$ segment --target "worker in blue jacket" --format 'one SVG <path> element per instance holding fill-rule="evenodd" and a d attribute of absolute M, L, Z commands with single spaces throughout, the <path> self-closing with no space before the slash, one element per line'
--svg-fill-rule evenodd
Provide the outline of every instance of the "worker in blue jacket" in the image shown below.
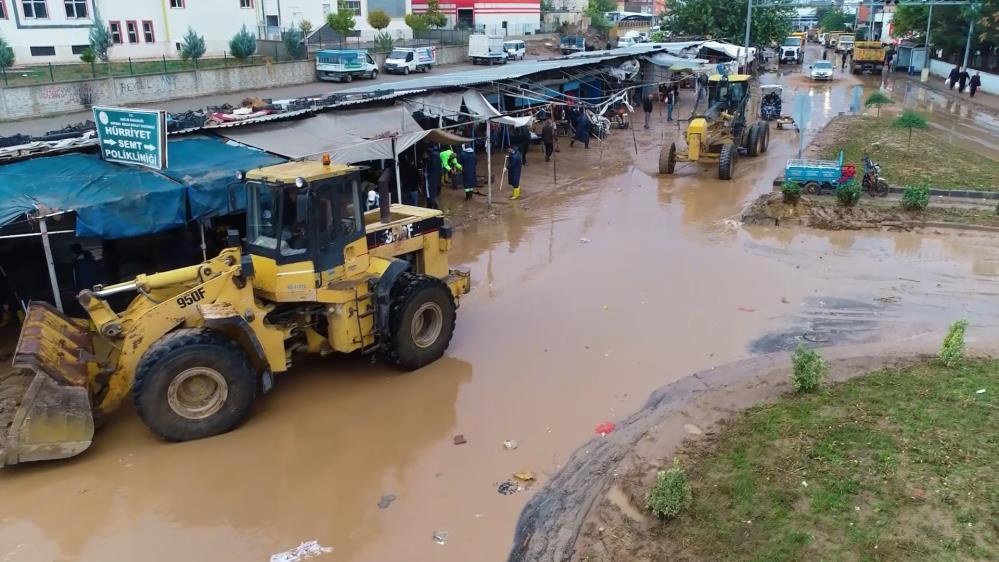
<path fill-rule="evenodd" d="M 426 169 L 425 173 L 426 181 L 426 189 L 427 207 L 434 209 L 438 209 L 437 197 L 439 196 L 443 171 L 439 148 L 435 145 L 430 148 L 426 161 Z"/>
<path fill-rule="evenodd" d="M 477 186 L 477 179 L 476 174 L 477 158 L 472 144 L 466 144 L 462 146 L 461 155 L 459 159 L 462 175 L 465 198 L 466 202 L 471 199 Z"/>
<path fill-rule="evenodd" d="M 512 192 L 510 198 L 512 200 L 516 200 L 520 198 L 521 192 L 520 184 L 521 178 L 521 173 L 523 165 L 523 158 L 515 144 L 509 150 L 506 167 L 507 167 L 508 179 L 509 184 L 512 188 Z"/>

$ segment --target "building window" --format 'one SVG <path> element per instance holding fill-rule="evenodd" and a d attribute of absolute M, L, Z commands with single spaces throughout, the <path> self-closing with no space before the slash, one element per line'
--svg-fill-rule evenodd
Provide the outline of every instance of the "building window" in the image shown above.
<path fill-rule="evenodd" d="M 253 9 L 254 7 L 253 0 L 239 0 L 240 4 L 240 8 L 245 9 Z"/>
<path fill-rule="evenodd" d="M 8 19 L 7 13 L 6 10 L 6 5 L 4 1 L 5 0 L 0 0 L 0 19 Z"/>
<path fill-rule="evenodd" d="M 139 43 L 139 39 L 137 22 L 133 20 L 128 20 L 130 21 L 126 21 L 126 30 L 129 43 Z"/>
<path fill-rule="evenodd" d="M 22 0 L 22 7 L 25 18 L 34 19 L 47 19 L 48 17 L 46 2 L 45 0 Z"/>
<path fill-rule="evenodd" d="M 72 54 L 77 55 L 83 54 L 84 51 L 90 48 L 89 44 L 82 45 L 71 45 Z"/>
<path fill-rule="evenodd" d="M 30 52 L 31 56 L 39 57 L 42 56 L 55 56 L 55 46 L 47 46 L 35 47 L 30 47 Z"/>
<path fill-rule="evenodd" d="M 170 0 L 170 7 L 173 8 L 178 9 L 182 9 L 186 7 L 185 4 L 185 0 Z"/>
<path fill-rule="evenodd" d="M 64 3 L 67 19 L 83 19 L 88 18 L 87 0 L 64 0 Z"/>
<path fill-rule="evenodd" d="M 146 43 L 155 43 L 155 38 L 153 26 L 153 22 L 149 20 L 144 20 L 142 23 L 143 38 Z"/>
<path fill-rule="evenodd" d="M 344 3 L 347 9 L 352 11 L 355 16 L 361 16 L 361 4 L 360 0 L 346 0 Z"/>
<path fill-rule="evenodd" d="M 109 30 L 111 35 L 112 43 L 115 44 L 121 44 L 123 43 L 121 30 L 121 26 L 120 22 L 116 21 L 109 21 Z"/>

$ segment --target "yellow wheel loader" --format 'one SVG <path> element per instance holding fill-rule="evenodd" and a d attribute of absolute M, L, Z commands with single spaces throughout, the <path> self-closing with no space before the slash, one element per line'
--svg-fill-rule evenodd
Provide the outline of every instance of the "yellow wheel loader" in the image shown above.
<path fill-rule="evenodd" d="M 0 377 L 0 465 L 72 457 L 90 447 L 96 424 L 130 398 L 141 420 L 157 435 L 168 441 L 194 440 L 233 430 L 246 418 L 257 395 L 271 390 L 275 375 L 290 369 L 294 353 L 375 353 L 406 371 L 419 368 L 443 356 L 453 334 L 458 297 L 469 291 L 470 274 L 447 264 L 452 232 L 440 211 L 396 204 L 363 214 L 358 168 L 320 162 L 291 162 L 241 173 L 247 195 L 247 226 L 243 243 L 234 232 L 225 251 L 204 263 L 166 272 L 138 276 L 132 281 L 83 291 L 78 298 L 90 318 L 71 319 L 45 303 L 30 304 L 14 355 L 15 370 Z M 137 295 L 123 311 L 112 310 L 107 298 L 124 292 Z"/>
<path fill-rule="evenodd" d="M 673 174 L 677 162 L 718 163 L 718 179 L 729 180 L 734 177 L 736 165 L 740 154 L 754 157 L 767 151 L 769 143 L 769 124 L 761 120 L 749 126 L 747 120 L 747 105 L 749 98 L 750 75 L 713 75 L 708 80 L 708 110 L 704 115 L 696 116 L 690 120 L 686 133 L 686 150 L 681 150 L 673 142 L 661 148 L 659 160 L 659 174 Z"/>

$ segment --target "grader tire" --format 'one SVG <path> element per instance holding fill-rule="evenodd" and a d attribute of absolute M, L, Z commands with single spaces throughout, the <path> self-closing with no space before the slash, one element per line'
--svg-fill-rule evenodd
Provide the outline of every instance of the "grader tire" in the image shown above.
<path fill-rule="evenodd" d="M 147 350 L 138 364 L 133 389 L 133 399 L 139 417 L 157 436 L 170 441 L 185 441 L 199 439 L 228 432 L 240 425 L 247 418 L 256 395 L 257 377 L 249 365 L 244 351 L 234 342 L 217 332 L 199 329 L 181 329 L 166 335 Z"/>
<path fill-rule="evenodd" d="M 675 169 L 676 159 L 676 147 L 675 143 L 671 143 L 667 150 L 665 146 L 661 148 L 659 160 L 659 174 L 673 174 Z"/>
<path fill-rule="evenodd" d="M 734 175 L 736 162 L 738 157 L 738 150 L 734 144 L 729 143 L 722 146 L 719 157 L 718 178 L 722 180 L 731 180 Z"/>
<path fill-rule="evenodd" d="M 748 156 L 753 157 L 757 156 L 760 151 L 761 140 L 760 135 L 761 128 L 758 124 L 754 124 L 750 129 L 748 135 L 748 140 L 746 148 Z"/>
<path fill-rule="evenodd" d="M 445 283 L 437 278 L 420 274 L 404 273 L 399 279 L 391 291 L 390 336 L 381 349 L 385 360 L 407 371 L 416 370 L 442 357 L 452 338 L 456 321 L 456 307 L 453 295 Z"/>
<path fill-rule="evenodd" d="M 769 146 L 770 134 L 770 129 L 769 122 L 760 122 L 762 132 L 760 150 L 758 151 L 762 154 L 767 152 Z"/>

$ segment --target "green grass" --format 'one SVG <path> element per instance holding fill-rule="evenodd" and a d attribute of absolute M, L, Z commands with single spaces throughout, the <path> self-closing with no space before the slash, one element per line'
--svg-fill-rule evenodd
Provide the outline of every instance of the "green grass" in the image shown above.
<path fill-rule="evenodd" d="M 48 65 L 15 68 L 7 70 L 7 80 L 10 86 L 37 84 L 107 77 L 109 73 L 114 76 L 124 76 L 187 71 L 194 70 L 194 62 L 168 58 L 164 60 L 154 60 L 132 61 L 131 66 L 128 61 L 117 61 L 109 63 L 95 63 L 93 68 L 87 63 L 52 65 L 51 75 Z M 197 65 L 198 69 L 206 69 L 236 66 L 256 65 L 265 63 L 265 58 L 256 55 L 249 59 L 240 61 L 231 57 L 225 58 L 207 58 L 199 60 Z M 4 83 L 0 78 L 0 86 Z"/>
<path fill-rule="evenodd" d="M 872 159 L 881 164 L 883 176 L 894 186 L 915 185 L 927 182 L 933 188 L 999 191 L 999 162 L 965 148 L 950 143 L 943 133 L 932 128 L 926 131 L 912 131 L 912 148 L 907 148 L 908 130 L 891 127 L 892 117 L 884 114 L 881 118 L 867 117 L 846 117 L 845 127 L 828 129 L 824 134 L 835 135 L 822 141 L 821 158 L 835 159 L 840 149 L 844 150 L 846 162 L 857 164 L 858 174 L 862 173 L 863 154 L 868 151 Z M 871 143 L 880 143 L 877 148 L 870 150 Z"/>
<path fill-rule="evenodd" d="M 999 410 L 995 397 L 999 390 L 999 360 L 971 360 L 951 370 L 935 362 L 900 370 L 885 370 L 826 388 L 817 394 L 787 396 L 775 405 L 753 408 L 721 431 L 709 452 L 696 442 L 683 452 L 694 500 L 688 512 L 657 531 L 657 543 L 697 560 L 802 560 L 887 561 L 920 560 L 951 561 L 999 559 Z"/>
<path fill-rule="evenodd" d="M 931 201 L 930 206 L 921 212 L 911 214 L 903 212 L 900 206 L 900 200 L 896 198 L 872 198 L 863 194 L 856 207 L 863 209 L 883 209 L 890 212 L 899 212 L 916 220 L 931 222 L 951 223 L 965 225 L 972 225 L 999 228 L 999 217 L 993 207 L 962 205 L 944 206 L 935 204 Z M 835 196 L 812 196 L 810 200 L 812 205 L 825 206 L 839 206 Z"/>

